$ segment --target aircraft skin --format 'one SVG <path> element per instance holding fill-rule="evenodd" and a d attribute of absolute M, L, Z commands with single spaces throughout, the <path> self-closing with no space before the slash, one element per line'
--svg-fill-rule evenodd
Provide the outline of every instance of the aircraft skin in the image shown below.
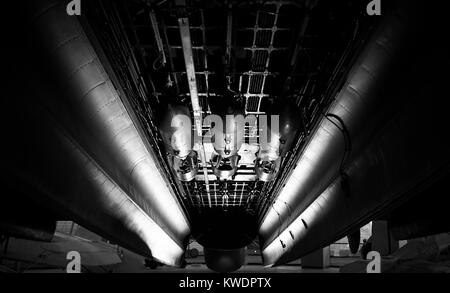
<path fill-rule="evenodd" d="M 399 240 L 415 238 L 449 231 L 450 225 L 445 204 L 446 196 L 440 190 L 445 189 L 450 165 L 450 146 L 445 134 L 449 131 L 447 74 L 441 70 L 450 67 L 449 48 L 442 39 L 446 29 L 446 18 L 428 18 L 420 5 L 406 1 L 392 1 L 377 24 L 359 48 L 326 110 L 306 133 L 304 121 L 295 121 L 296 113 L 282 114 L 301 110 L 294 107 L 280 111 L 290 129 L 284 123 L 283 143 L 270 145 L 275 156 L 268 161 L 278 161 L 275 173 L 268 177 L 258 168 L 250 168 L 255 174 L 253 181 L 263 184 L 276 180 L 263 210 L 258 215 L 240 207 L 230 206 L 227 210 L 217 206 L 208 210 L 190 209 L 186 203 L 185 185 L 193 183 L 203 174 L 203 154 L 192 146 L 183 149 L 182 162 L 192 153 L 190 171 L 182 176 L 167 161 L 177 155 L 164 135 L 171 132 L 166 123 L 159 130 L 156 119 L 151 126 L 143 123 L 115 66 L 87 16 L 73 17 L 67 15 L 65 2 L 57 0 L 29 1 L 12 5 L 23 21 L 4 33 L 8 43 L 3 49 L 6 63 L 2 70 L 9 77 L 3 80 L 1 105 L 4 110 L 0 117 L 3 127 L 1 150 L 3 155 L 1 182 L 3 189 L 0 210 L 0 231 L 7 236 L 47 242 L 53 241 L 56 220 L 71 220 L 115 243 L 141 255 L 171 266 L 183 266 L 186 248 L 192 236 L 202 245 L 210 268 L 219 271 L 233 271 L 244 263 L 246 246 L 258 239 L 265 266 L 276 266 L 290 262 L 346 236 L 359 243 L 358 229 L 372 220 L 387 220 L 394 236 Z M 222 179 L 218 168 L 210 171 L 223 185 L 241 175 L 235 163 L 232 174 Z M 191 101 L 186 98 L 180 112 L 190 113 Z M 300 149 L 296 144 L 302 134 L 309 138 Z M 221 267 L 220 256 L 230 260 L 230 267 Z M 233 155 L 239 163 L 240 149 L 233 149 Z M 211 149 L 223 158 L 229 156 L 224 151 Z M 234 109 L 235 114 L 243 113 L 242 109 Z M 253 153 L 254 158 L 262 157 L 261 153 Z M 250 193 L 249 202 L 256 195 Z M 289 165 L 283 160 L 288 157 Z"/>

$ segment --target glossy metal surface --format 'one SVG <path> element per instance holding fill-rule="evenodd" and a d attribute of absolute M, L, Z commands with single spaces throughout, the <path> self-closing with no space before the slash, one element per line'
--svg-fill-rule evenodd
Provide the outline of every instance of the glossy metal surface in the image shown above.
<path fill-rule="evenodd" d="M 109 192 L 105 191 L 105 196 L 110 196 L 112 202 L 102 201 L 99 209 L 109 206 L 119 213 L 118 217 L 126 226 L 134 229 L 147 244 L 151 245 L 150 250 L 162 253 L 153 255 L 169 264 L 176 264 L 181 256 L 183 247 L 189 232 L 188 222 L 176 199 L 175 195 L 164 175 L 153 151 L 144 137 L 144 132 L 139 127 L 131 110 L 126 103 L 126 93 L 122 92 L 119 85 L 113 83 L 107 69 L 103 64 L 108 61 L 100 58 L 76 17 L 70 17 L 65 12 L 66 1 L 30 1 L 30 9 L 33 16 L 33 33 L 38 51 L 43 51 L 43 56 L 49 65 L 48 72 L 58 88 L 59 94 L 43 97 L 39 97 L 66 131 L 71 135 L 79 146 L 88 154 L 111 181 L 110 187 L 120 186 L 120 191 Z M 165 240 L 158 243 L 166 248 L 155 247 L 156 239 L 150 239 L 153 228 L 161 230 L 163 234 L 154 237 L 167 240 L 171 239 L 177 243 L 164 245 Z M 83 213 L 82 206 L 89 203 L 80 201 L 79 203 L 66 203 L 82 209 L 74 213 Z M 116 201 L 128 206 L 120 209 L 111 205 Z M 100 180 L 90 168 L 88 174 Z M 166 254 L 167 247 L 174 248 Z M 100 195 L 92 192 L 92 198 Z M 67 188 L 74 188 L 68 184 Z"/>
<path fill-rule="evenodd" d="M 389 107 L 389 101 L 385 93 L 389 88 L 385 87 L 393 69 L 394 61 L 404 40 L 407 26 L 402 15 L 387 16 L 356 61 L 334 103 L 329 109 L 329 113 L 336 115 L 343 121 L 351 139 L 352 148 L 348 158 L 354 156 L 362 148 L 390 114 L 389 110 L 382 111 L 383 107 Z M 282 223 L 281 231 L 285 228 L 301 214 L 339 174 L 341 170 L 341 162 L 347 147 L 344 134 L 336 125 L 340 126 L 338 121 L 324 117 L 313 134 L 299 159 L 295 168 L 285 182 L 284 186 L 263 220 L 259 231 L 262 244 L 265 246 L 275 239 Z M 370 122 L 366 121 L 371 116 Z M 414 28 L 408 27 L 409 31 Z"/>
<path fill-rule="evenodd" d="M 287 201 L 296 211 L 289 222 L 285 221 L 278 232 L 265 242 L 263 249 L 265 265 L 277 265 L 288 262 L 334 242 L 354 231 L 366 223 L 401 205 L 426 188 L 437 178 L 448 172 L 450 167 L 449 141 L 446 137 L 449 127 L 447 112 L 449 108 L 448 98 L 441 96 L 446 90 L 446 75 L 438 74 L 430 76 L 428 72 L 437 72 L 441 66 L 445 68 L 449 66 L 448 45 L 429 47 L 429 43 L 440 42 L 444 20 L 435 21 L 422 17 L 420 8 L 411 6 L 406 2 L 396 1 L 398 10 L 386 17 L 357 62 L 348 82 L 338 97 L 337 108 L 332 108 L 332 112 L 340 115 L 344 120 L 355 147 L 342 172 L 328 183 L 318 196 L 303 193 L 302 185 L 292 186 L 299 188 L 290 192 L 313 200 L 304 207 L 302 201 Z M 333 153 L 334 142 L 333 135 L 337 135 L 332 132 L 327 135 L 315 135 L 305 153 L 314 145 L 318 147 L 321 138 L 327 153 L 322 153 L 322 148 L 317 148 L 317 158 L 324 158 L 326 154 Z M 303 169 L 303 177 L 314 171 L 314 166 L 326 174 L 319 160 L 315 160 L 316 165 Z M 374 101 L 387 101 L 374 108 Z M 328 157 L 328 168 L 332 167 L 333 159 Z M 359 128 L 364 128 L 366 132 L 355 132 Z M 429 56 L 425 62 L 423 55 Z"/>
<path fill-rule="evenodd" d="M 255 172 L 258 177 L 259 180 L 264 182 L 268 182 L 274 180 L 280 168 L 281 160 L 280 156 L 276 158 L 271 160 L 266 157 L 260 157 L 262 158 L 257 158 L 255 165 Z"/>
<path fill-rule="evenodd" d="M 215 133 L 214 150 L 223 158 L 227 158 L 231 157 L 236 156 L 241 147 L 243 142 L 244 132 L 244 125 L 241 124 L 240 116 L 231 113 L 226 115 L 221 115 L 223 130 L 215 127 Z"/>
<path fill-rule="evenodd" d="M 239 158 L 237 154 L 234 155 L 230 157 L 223 157 L 220 155 L 214 155 L 211 160 L 213 172 L 219 180 L 223 180 L 232 179 L 232 177 L 236 172 L 238 168 L 238 165 L 237 165 Z"/>
<path fill-rule="evenodd" d="M 197 152 L 193 151 L 194 136 L 192 129 L 192 122 L 190 116 L 189 109 L 183 105 L 169 105 L 160 110 L 164 113 L 161 113 L 162 117 L 158 124 L 165 146 L 167 152 L 169 156 L 169 161 L 174 169 L 179 180 L 184 181 L 190 181 L 194 179 L 197 174 L 199 169 Z"/>
<path fill-rule="evenodd" d="M 433 99 L 434 103 L 423 104 L 419 101 L 427 95 L 425 90 L 411 98 L 409 105 L 385 126 L 380 134 L 375 137 L 372 142 L 359 157 L 352 162 L 347 171 L 349 179 L 338 178 L 306 209 L 263 250 L 264 265 L 280 265 L 291 261 L 340 239 L 349 233 L 371 220 L 374 216 L 407 200 L 429 184 L 428 180 L 450 170 L 450 142 L 441 136 L 449 127 L 444 114 L 447 110 L 448 103 L 438 98 Z M 438 116 L 433 120 L 420 120 L 416 118 L 421 115 L 430 115 L 432 112 Z M 423 86 L 431 86 L 435 88 L 442 86 L 436 83 Z M 419 141 L 417 138 L 417 133 L 425 134 Z"/>
<path fill-rule="evenodd" d="M 245 131 L 244 126 L 245 119 L 234 106 L 222 106 L 226 108 L 224 110 L 220 115 L 210 115 L 205 120 L 208 124 L 215 123 L 214 127 L 211 128 L 210 132 L 213 137 L 213 144 L 214 152 L 211 157 L 211 161 L 213 172 L 219 180 L 225 180 L 230 179 L 234 176 L 238 169 L 238 163 L 240 158 L 238 153 L 243 144 Z"/>
<path fill-rule="evenodd" d="M 173 156 L 172 159 L 172 165 L 174 169 L 179 180 L 184 181 L 190 181 L 194 179 L 198 172 L 199 167 L 198 162 L 197 154 L 195 151 L 191 151 L 188 155 L 183 158 L 177 157 L 179 156 Z"/>
<path fill-rule="evenodd" d="M 260 147 L 255 166 L 255 172 L 260 180 L 265 182 L 273 180 L 276 176 L 280 168 L 282 158 L 290 151 L 295 141 L 297 134 L 301 127 L 300 111 L 296 105 L 283 100 L 281 105 L 275 105 L 276 109 L 262 120 L 260 115 Z"/>

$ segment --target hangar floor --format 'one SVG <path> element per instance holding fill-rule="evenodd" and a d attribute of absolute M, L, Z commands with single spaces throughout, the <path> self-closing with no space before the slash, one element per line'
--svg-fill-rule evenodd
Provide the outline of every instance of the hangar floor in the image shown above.
<path fill-rule="evenodd" d="M 178 268 L 162 265 L 153 266 L 156 262 L 146 261 L 143 256 L 104 241 L 96 235 L 78 226 L 77 236 L 57 232 L 51 242 L 40 242 L 15 238 L 3 239 L 0 248 L 0 272 L 45 273 L 64 273 L 68 264 L 66 255 L 68 251 L 80 251 L 82 266 L 82 272 L 93 273 L 208 273 L 212 272 L 205 264 L 205 259 L 202 251 L 197 257 L 186 257 L 186 268 Z M 392 253 L 381 258 L 381 272 L 397 273 L 412 272 L 450 272 L 450 234 L 444 233 L 428 237 L 412 240 L 398 248 Z M 338 257 L 333 254 L 327 256 L 327 264 L 329 256 L 329 265 L 324 268 L 305 268 L 309 258 L 303 259 L 304 268 L 300 259 L 286 265 L 269 268 L 263 266 L 261 255 L 256 251 L 249 249 L 245 264 L 236 273 L 361 273 L 366 272 L 369 260 L 362 260 L 359 254 Z"/>
<path fill-rule="evenodd" d="M 247 264 L 243 266 L 237 271 L 234 273 L 339 273 L 339 268 L 344 265 L 356 261 L 356 258 L 331 258 L 331 265 L 329 268 L 323 269 L 302 268 L 299 260 L 286 265 L 272 268 L 266 268 L 262 266 L 260 256 L 254 255 L 247 256 Z M 192 273 L 210 273 L 211 271 L 206 267 L 203 256 L 200 256 L 194 259 L 188 259 L 186 268 L 176 268 L 165 266 L 159 267 L 154 270 L 142 267 L 142 257 L 128 251 L 124 251 L 124 258 L 120 267 L 118 267 L 116 272 L 130 272 L 153 273 L 183 273 L 187 272 Z"/>

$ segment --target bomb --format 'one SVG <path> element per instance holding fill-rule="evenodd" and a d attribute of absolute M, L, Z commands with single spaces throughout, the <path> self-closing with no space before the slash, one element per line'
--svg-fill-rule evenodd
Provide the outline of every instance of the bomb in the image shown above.
<path fill-rule="evenodd" d="M 295 139 L 299 130 L 302 129 L 302 123 L 299 115 L 300 111 L 296 104 L 288 102 L 286 103 L 279 103 L 273 106 L 270 117 L 266 116 L 259 117 L 259 127 L 260 147 L 255 164 L 255 172 L 260 180 L 266 182 L 274 179 L 280 168 L 282 158 L 291 150 L 294 145 Z"/>
<path fill-rule="evenodd" d="M 184 181 L 190 181 L 194 179 L 198 171 L 198 155 L 193 149 L 193 136 L 192 123 L 188 107 L 180 104 L 173 103 L 171 104 L 164 105 L 159 109 L 160 117 L 158 124 L 166 150 L 169 155 L 169 162 L 174 170 L 179 180 Z"/>

